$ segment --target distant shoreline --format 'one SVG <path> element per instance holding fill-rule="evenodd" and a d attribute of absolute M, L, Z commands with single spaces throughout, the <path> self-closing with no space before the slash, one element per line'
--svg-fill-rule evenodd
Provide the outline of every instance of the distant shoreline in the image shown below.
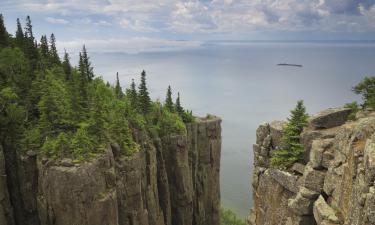
<path fill-rule="evenodd" d="M 303 65 L 297 64 L 293 64 L 283 63 L 279 63 L 281 64 L 277 64 L 277 66 L 288 66 L 299 67 L 303 67 Z"/>

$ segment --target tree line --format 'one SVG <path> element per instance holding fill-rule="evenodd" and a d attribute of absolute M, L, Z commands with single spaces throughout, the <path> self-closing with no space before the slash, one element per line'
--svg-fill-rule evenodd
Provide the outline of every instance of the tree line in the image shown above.
<path fill-rule="evenodd" d="M 85 160 L 102 152 L 110 143 L 117 143 L 121 148 L 122 154 L 129 155 L 139 150 L 139 139 L 142 134 L 154 138 L 173 133 L 186 133 L 186 123 L 193 122 L 194 118 L 191 111 L 187 111 L 182 106 L 179 92 L 176 101 L 172 100 L 172 88 L 168 87 L 165 102 L 152 101 L 149 94 L 145 71 L 141 72 L 139 86 L 133 79 L 129 87 L 123 91 L 117 72 L 115 85 L 104 82 L 102 78 L 95 75 L 85 44 L 79 54 L 78 67 L 72 66 L 69 54 L 65 51 L 61 59 L 58 53 L 55 35 L 42 35 L 40 41 L 35 39 L 31 19 L 27 15 L 25 26 L 17 19 L 17 29 L 14 35 L 9 34 L 5 26 L 3 17 L 0 13 L 0 139 L 2 148 L 12 148 L 21 151 L 38 151 L 49 157 L 58 158 L 69 157 L 79 160 Z"/>

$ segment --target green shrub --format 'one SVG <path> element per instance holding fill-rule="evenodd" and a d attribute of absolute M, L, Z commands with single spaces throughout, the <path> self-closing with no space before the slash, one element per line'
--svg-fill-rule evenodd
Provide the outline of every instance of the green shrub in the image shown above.
<path fill-rule="evenodd" d="M 355 120 L 356 114 L 359 110 L 359 106 L 357 102 L 353 101 L 355 102 L 345 104 L 344 107 L 347 108 L 351 109 L 352 111 L 351 113 L 348 117 L 349 120 Z"/>
<path fill-rule="evenodd" d="M 221 209 L 220 220 L 220 224 L 223 225 L 246 225 L 245 221 L 237 218 L 237 215 L 235 213 L 228 209 Z"/>

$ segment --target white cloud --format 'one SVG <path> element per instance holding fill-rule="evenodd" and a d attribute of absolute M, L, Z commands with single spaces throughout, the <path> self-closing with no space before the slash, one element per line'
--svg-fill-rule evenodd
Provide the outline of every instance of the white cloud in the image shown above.
<path fill-rule="evenodd" d="M 181 41 L 161 39 L 156 38 L 138 37 L 132 37 L 134 38 L 122 39 L 78 39 L 71 41 L 57 41 L 57 45 L 60 51 L 66 49 L 70 52 L 79 52 L 84 44 L 85 44 L 89 52 L 124 52 L 132 54 L 142 52 L 167 51 L 172 51 L 184 49 L 189 48 L 195 48 L 201 46 L 201 42 L 197 41 Z"/>
<path fill-rule="evenodd" d="M 103 16 L 111 19 L 112 24 L 116 24 L 123 28 L 138 32 L 172 31 L 178 33 L 189 33 L 193 32 L 212 33 L 244 33 L 256 30 L 267 30 L 276 31 L 280 30 L 297 31 L 319 30 L 324 31 L 362 31 L 368 29 L 373 29 L 375 22 L 374 10 L 375 0 L 213 0 L 209 1 L 205 0 L 89 0 L 36 0 L 29 1 L 19 1 L 19 9 L 24 8 L 42 13 L 52 13 L 58 15 L 70 15 L 75 17 L 96 16 Z"/>
<path fill-rule="evenodd" d="M 57 24 L 67 24 L 70 22 L 64 19 L 58 18 L 48 17 L 45 19 L 48 23 Z"/>

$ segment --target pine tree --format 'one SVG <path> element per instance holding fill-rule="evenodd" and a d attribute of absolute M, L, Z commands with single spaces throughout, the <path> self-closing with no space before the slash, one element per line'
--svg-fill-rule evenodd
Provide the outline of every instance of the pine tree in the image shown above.
<path fill-rule="evenodd" d="M 79 53 L 79 63 L 78 68 L 79 72 L 78 79 L 78 88 L 79 100 L 79 104 L 82 109 L 86 109 L 88 105 L 87 100 L 88 102 L 87 89 L 87 83 L 88 85 L 86 66 L 85 66 L 83 58 L 82 53 Z"/>
<path fill-rule="evenodd" d="M 136 85 L 134 81 L 134 80 L 133 78 L 130 86 L 130 89 L 127 89 L 127 97 L 129 98 L 130 104 L 134 110 L 136 110 L 138 106 L 137 103 L 138 93 L 137 95 Z"/>
<path fill-rule="evenodd" d="M 70 81 L 72 78 L 72 68 L 70 62 L 69 56 L 67 52 L 66 53 L 66 49 L 64 52 L 64 56 L 62 65 L 64 72 L 65 76 L 65 80 L 68 81 Z"/>
<path fill-rule="evenodd" d="M 4 15 L 0 14 L 0 48 L 6 47 L 8 45 L 8 41 L 9 35 L 5 27 L 4 22 L 3 16 Z"/>
<path fill-rule="evenodd" d="M 46 35 L 42 35 L 41 37 L 40 44 L 40 48 L 41 54 L 44 59 L 48 59 L 49 55 L 49 50 L 48 41 Z"/>
<path fill-rule="evenodd" d="M 170 112 L 173 112 L 174 110 L 174 106 L 172 98 L 172 93 L 171 86 L 168 86 L 166 97 L 165 104 L 166 109 Z"/>
<path fill-rule="evenodd" d="M 54 34 L 52 33 L 50 37 L 50 53 L 49 51 L 50 56 L 50 60 L 52 64 L 60 64 L 61 62 L 57 51 L 56 44 L 56 40 Z"/>
<path fill-rule="evenodd" d="M 30 70 L 31 68 L 30 74 L 34 74 L 32 73 L 37 69 L 39 58 L 37 46 L 35 43 L 35 41 L 33 33 L 32 25 L 30 16 L 27 16 L 26 19 L 26 24 L 25 28 L 24 37 L 23 47 L 25 54 L 29 60 L 30 62 Z"/>
<path fill-rule="evenodd" d="M 118 99 L 120 99 L 124 97 L 124 94 L 121 87 L 119 79 L 118 73 L 117 71 L 116 78 L 115 93 Z"/>
<path fill-rule="evenodd" d="M 30 16 L 27 16 L 26 19 L 25 34 L 24 32 L 25 37 L 31 41 L 31 43 L 35 44 L 34 43 L 34 38 L 33 33 L 31 20 Z"/>
<path fill-rule="evenodd" d="M 147 89 L 146 78 L 146 72 L 143 70 L 141 74 L 141 82 L 139 86 L 139 96 L 138 94 L 139 100 L 139 108 L 141 112 L 145 115 L 149 113 L 151 108 L 151 100 Z"/>
<path fill-rule="evenodd" d="M 22 49 L 24 48 L 24 36 L 21 24 L 19 18 L 17 18 L 17 28 L 16 32 L 15 43 L 16 47 L 20 47 L 18 48 Z"/>
<path fill-rule="evenodd" d="M 177 97 L 175 106 L 176 110 L 176 111 L 180 116 L 184 114 L 184 110 L 182 106 L 181 105 L 180 94 L 178 91 L 178 95 Z"/>
<path fill-rule="evenodd" d="M 90 81 L 94 78 L 93 67 L 91 65 L 90 59 L 89 59 L 85 45 L 84 44 L 82 51 L 82 61 L 84 66 L 83 68 L 85 71 L 86 77 L 87 75 L 87 80 Z"/>
<path fill-rule="evenodd" d="M 271 165 L 275 167 L 283 168 L 287 168 L 303 158 L 304 148 L 300 141 L 300 134 L 302 133 L 303 129 L 307 124 L 308 114 L 306 113 L 306 109 L 304 105 L 302 100 L 297 102 L 296 108 L 291 111 L 291 115 L 288 119 L 288 122 L 283 129 L 283 133 L 282 144 L 284 149 L 275 151 L 272 156 L 271 161 Z"/>

